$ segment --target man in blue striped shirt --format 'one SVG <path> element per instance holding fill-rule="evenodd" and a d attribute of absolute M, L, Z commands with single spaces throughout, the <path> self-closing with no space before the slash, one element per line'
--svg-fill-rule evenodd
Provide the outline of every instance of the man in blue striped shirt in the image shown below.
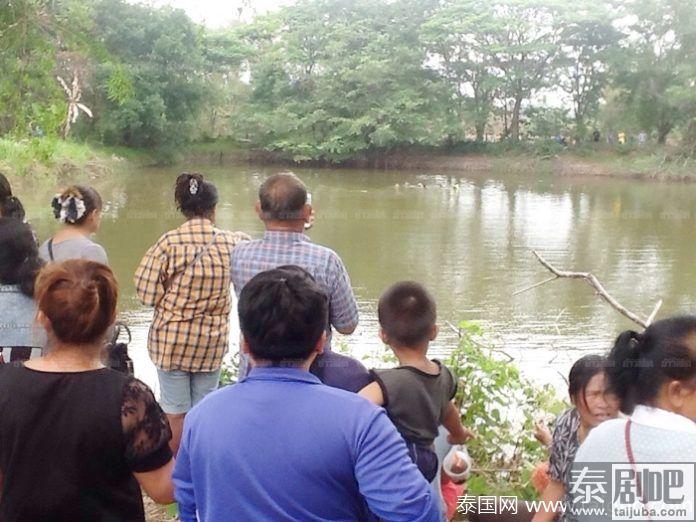
<path fill-rule="evenodd" d="M 331 327 L 346 335 L 353 333 L 358 323 L 358 309 L 347 271 L 340 257 L 332 249 L 312 243 L 309 237 L 303 233 L 312 216 L 312 208 L 308 201 L 308 192 L 302 181 L 292 173 L 281 173 L 270 177 L 261 185 L 256 210 L 266 229 L 263 239 L 244 242 L 233 249 L 231 261 L 232 280 L 237 296 L 248 281 L 258 273 L 285 265 L 297 265 L 308 271 L 329 297 L 329 320 L 325 350 L 331 350 Z M 246 362 L 242 356 L 240 376 L 246 376 Z"/>
<path fill-rule="evenodd" d="M 210 394 L 187 415 L 173 478 L 182 522 L 265 521 L 366 521 L 374 514 L 385 522 L 441 522 L 439 504 L 433 491 L 408 455 L 405 443 L 383 410 L 358 395 L 323 385 L 308 370 L 314 358 L 323 351 L 329 301 L 323 290 L 306 271 L 294 265 L 258 274 L 242 290 L 239 302 L 240 325 L 243 333 L 242 349 L 253 358 L 254 366 L 246 379 Z"/>

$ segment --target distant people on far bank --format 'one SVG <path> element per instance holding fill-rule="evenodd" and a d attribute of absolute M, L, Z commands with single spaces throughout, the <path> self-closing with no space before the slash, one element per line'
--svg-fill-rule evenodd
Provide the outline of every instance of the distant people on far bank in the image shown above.
<path fill-rule="evenodd" d="M 36 277 L 43 264 L 39 256 L 33 233 L 29 226 L 17 218 L 0 217 L 0 364 L 16 361 L 21 361 L 40 356 L 46 342 L 45 330 L 36 321 L 36 305 L 34 299 L 34 285 Z"/>
<path fill-rule="evenodd" d="M 182 522 L 293 520 L 306 522 L 331 520 L 362 521 L 372 520 L 370 512 L 385 521 L 440 522 L 440 510 L 435 493 L 409 458 L 405 444 L 384 411 L 355 394 L 327 386 L 308 371 L 313 359 L 324 350 L 330 303 L 323 289 L 306 270 L 295 266 L 286 266 L 257 274 L 242 289 L 238 304 L 243 351 L 254 361 L 249 375 L 239 383 L 216 391 L 195 407 L 186 418 L 183 438 L 174 473 L 176 496 Z"/>
<path fill-rule="evenodd" d="M 621 411 L 630 417 L 607 421 L 593 430 L 577 452 L 574 469 L 581 470 L 584 463 L 598 463 L 627 464 L 634 468 L 639 463 L 682 463 L 692 466 L 696 455 L 696 316 L 679 316 L 661 320 L 651 324 L 644 332 L 626 331 L 619 335 L 609 355 L 608 375 L 610 385 L 619 396 Z M 646 498 L 647 490 L 638 486 L 638 500 L 650 509 L 653 498 Z M 676 502 L 673 506 L 676 510 L 683 506 Z M 580 515 L 579 520 L 591 520 Z"/>
<path fill-rule="evenodd" d="M 18 219 L 23 221 L 25 218 L 25 211 L 23 206 L 19 199 L 14 195 L 8 179 L 4 174 L 0 172 L 0 217 L 5 217 Z"/>
<path fill-rule="evenodd" d="M 618 399 L 608 385 L 606 370 L 608 362 L 605 357 L 598 355 L 587 355 L 577 360 L 570 369 L 568 380 L 568 393 L 573 407 L 561 414 L 556 420 L 551 442 L 548 477 L 549 481 L 541 496 L 541 500 L 553 503 L 569 498 L 568 494 L 571 490 L 571 467 L 577 451 L 590 432 L 603 422 L 616 417 L 619 411 Z M 549 509 L 535 514 L 534 522 L 558 520 L 562 521 L 567 520 L 565 513 L 558 513 Z"/>
<path fill-rule="evenodd" d="M 218 229 L 215 225 L 218 191 L 214 184 L 197 173 L 182 173 L 176 180 L 174 191 L 175 204 L 187 220 L 180 226 L 162 235 L 145 254 L 136 270 L 134 280 L 137 294 L 144 304 L 155 308 L 153 321 L 148 334 L 148 349 L 152 360 L 157 369 L 161 393 L 160 402 L 169 419 L 173 434 L 172 448 L 177 451 L 185 414 L 207 394 L 218 387 L 223 357 L 228 352 L 231 300 L 230 287 L 231 283 L 230 270 L 232 252 L 240 242 L 248 238 L 247 234 Z"/>
<path fill-rule="evenodd" d="M 113 274 L 106 265 L 86 260 L 71 260 L 48 264 L 38 275 L 35 293 L 39 311 L 37 319 L 47 331 L 50 349 L 40 357 L 25 362 L 0 365 L 0 521 L 62 520 L 67 521 L 145 521 L 141 488 L 157 502 L 168 503 L 173 500 L 172 472 L 174 463 L 168 443 L 171 433 L 165 417 L 148 386 L 132 377 L 104 367 L 101 361 L 103 337 L 115 320 L 118 290 Z"/>
<path fill-rule="evenodd" d="M 52 205 L 54 216 L 61 224 L 61 228 L 50 238 L 43 243 L 39 250 L 41 257 L 47 262 L 56 262 L 71 259 L 83 259 L 108 264 L 107 254 L 102 246 L 91 240 L 90 236 L 98 231 L 101 225 L 102 209 L 103 204 L 101 196 L 94 188 L 83 185 L 73 185 L 64 190 L 53 198 Z"/>
<path fill-rule="evenodd" d="M 329 316 L 325 354 L 317 357 L 311 370 L 326 384 L 356 392 L 370 381 L 369 374 L 362 364 L 355 360 L 331 351 L 331 328 L 345 335 L 353 333 L 358 324 L 358 309 L 348 273 L 339 255 L 331 249 L 313 243 L 305 233 L 305 226 L 313 221 L 313 209 L 308 199 L 308 191 L 303 182 L 293 173 L 281 173 L 269 177 L 261 184 L 256 210 L 266 229 L 263 238 L 245 243 L 235 249 L 232 256 L 232 278 L 236 294 L 239 296 L 245 285 L 258 273 L 285 265 L 298 265 L 309 272 L 329 297 Z M 247 358 L 240 353 L 240 378 L 245 376 L 248 371 Z"/>
<path fill-rule="evenodd" d="M 391 369 L 372 370 L 375 381 L 360 391 L 360 395 L 385 408 L 388 415 L 406 442 L 410 457 L 428 481 L 432 481 L 438 472 L 439 462 L 433 446 L 440 424 L 449 431 L 448 440 L 449 444 L 463 444 L 473 437 L 473 433 L 462 425 L 460 412 L 453 402 L 457 389 L 457 382 L 451 371 L 437 359 L 430 360 L 427 356 L 429 343 L 436 338 L 438 330 L 436 323 L 436 304 L 425 288 L 417 282 L 403 281 L 393 285 L 381 296 L 378 306 L 381 340 L 392 349 L 399 362 L 399 366 Z"/>

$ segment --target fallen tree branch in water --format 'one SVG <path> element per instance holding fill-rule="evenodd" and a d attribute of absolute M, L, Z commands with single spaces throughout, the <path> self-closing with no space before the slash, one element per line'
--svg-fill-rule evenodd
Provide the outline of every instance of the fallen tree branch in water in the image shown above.
<path fill-rule="evenodd" d="M 560 278 L 579 279 L 586 281 L 589 285 L 595 289 L 596 293 L 610 305 L 614 309 L 632 321 L 644 328 L 648 327 L 654 319 L 658 312 L 662 304 L 662 300 L 658 301 L 647 319 L 643 319 L 637 314 L 626 308 L 613 297 L 607 291 L 598 279 L 591 272 L 577 272 L 558 269 L 542 257 L 536 250 L 532 250 L 532 252 L 541 264 L 551 272 L 555 277 L 550 278 L 541 282 L 514 293 L 513 295 L 517 295 L 523 292 L 542 285 Z"/>

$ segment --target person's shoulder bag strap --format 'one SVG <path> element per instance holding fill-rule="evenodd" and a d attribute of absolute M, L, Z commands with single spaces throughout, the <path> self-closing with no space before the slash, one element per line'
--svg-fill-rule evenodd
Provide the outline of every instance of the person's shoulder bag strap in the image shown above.
<path fill-rule="evenodd" d="M 51 237 L 48 241 L 47 246 L 49 257 L 51 262 L 55 261 L 53 250 L 53 237 Z"/>
<path fill-rule="evenodd" d="M 189 263 L 185 264 L 180 271 L 179 271 L 171 277 L 168 283 L 165 287 L 165 291 L 169 291 L 175 278 L 183 276 L 183 275 L 189 267 L 195 265 L 210 248 L 215 242 L 218 235 L 218 229 L 214 228 L 212 237 L 202 248 L 196 255 L 193 260 Z"/>
<path fill-rule="evenodd" d="M 629 417 L 625 426 L 625 442 L 627 457 L 636 478 L 637 493 L 643 505 L 648 505 L 644 494 L 640 476 L 637 469 L 635 457 L 631 441 L 631 428 L 632 422 Z M 648 514 L 647 520 L 651 521 L 652 519 Z"/>

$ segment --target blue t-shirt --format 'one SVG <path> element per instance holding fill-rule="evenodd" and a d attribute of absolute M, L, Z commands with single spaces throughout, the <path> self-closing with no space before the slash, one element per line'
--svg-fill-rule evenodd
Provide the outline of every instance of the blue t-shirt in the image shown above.
<path fill-rule="evenodd" d="M 405 443 L 382 409 L 357 395 L 323 385 L 315 376 L 301 370 L 289 368 L 255 368 L 244 381 L 212 393 L 188 413 L 173 478 L 182 522 L 198 520 L 205 522 L 234 520 L 343 521 L 366 520 L 370 511 L 385 521 L 440 522 L 439 505 L 434 493 L 408 455 Z"/>

